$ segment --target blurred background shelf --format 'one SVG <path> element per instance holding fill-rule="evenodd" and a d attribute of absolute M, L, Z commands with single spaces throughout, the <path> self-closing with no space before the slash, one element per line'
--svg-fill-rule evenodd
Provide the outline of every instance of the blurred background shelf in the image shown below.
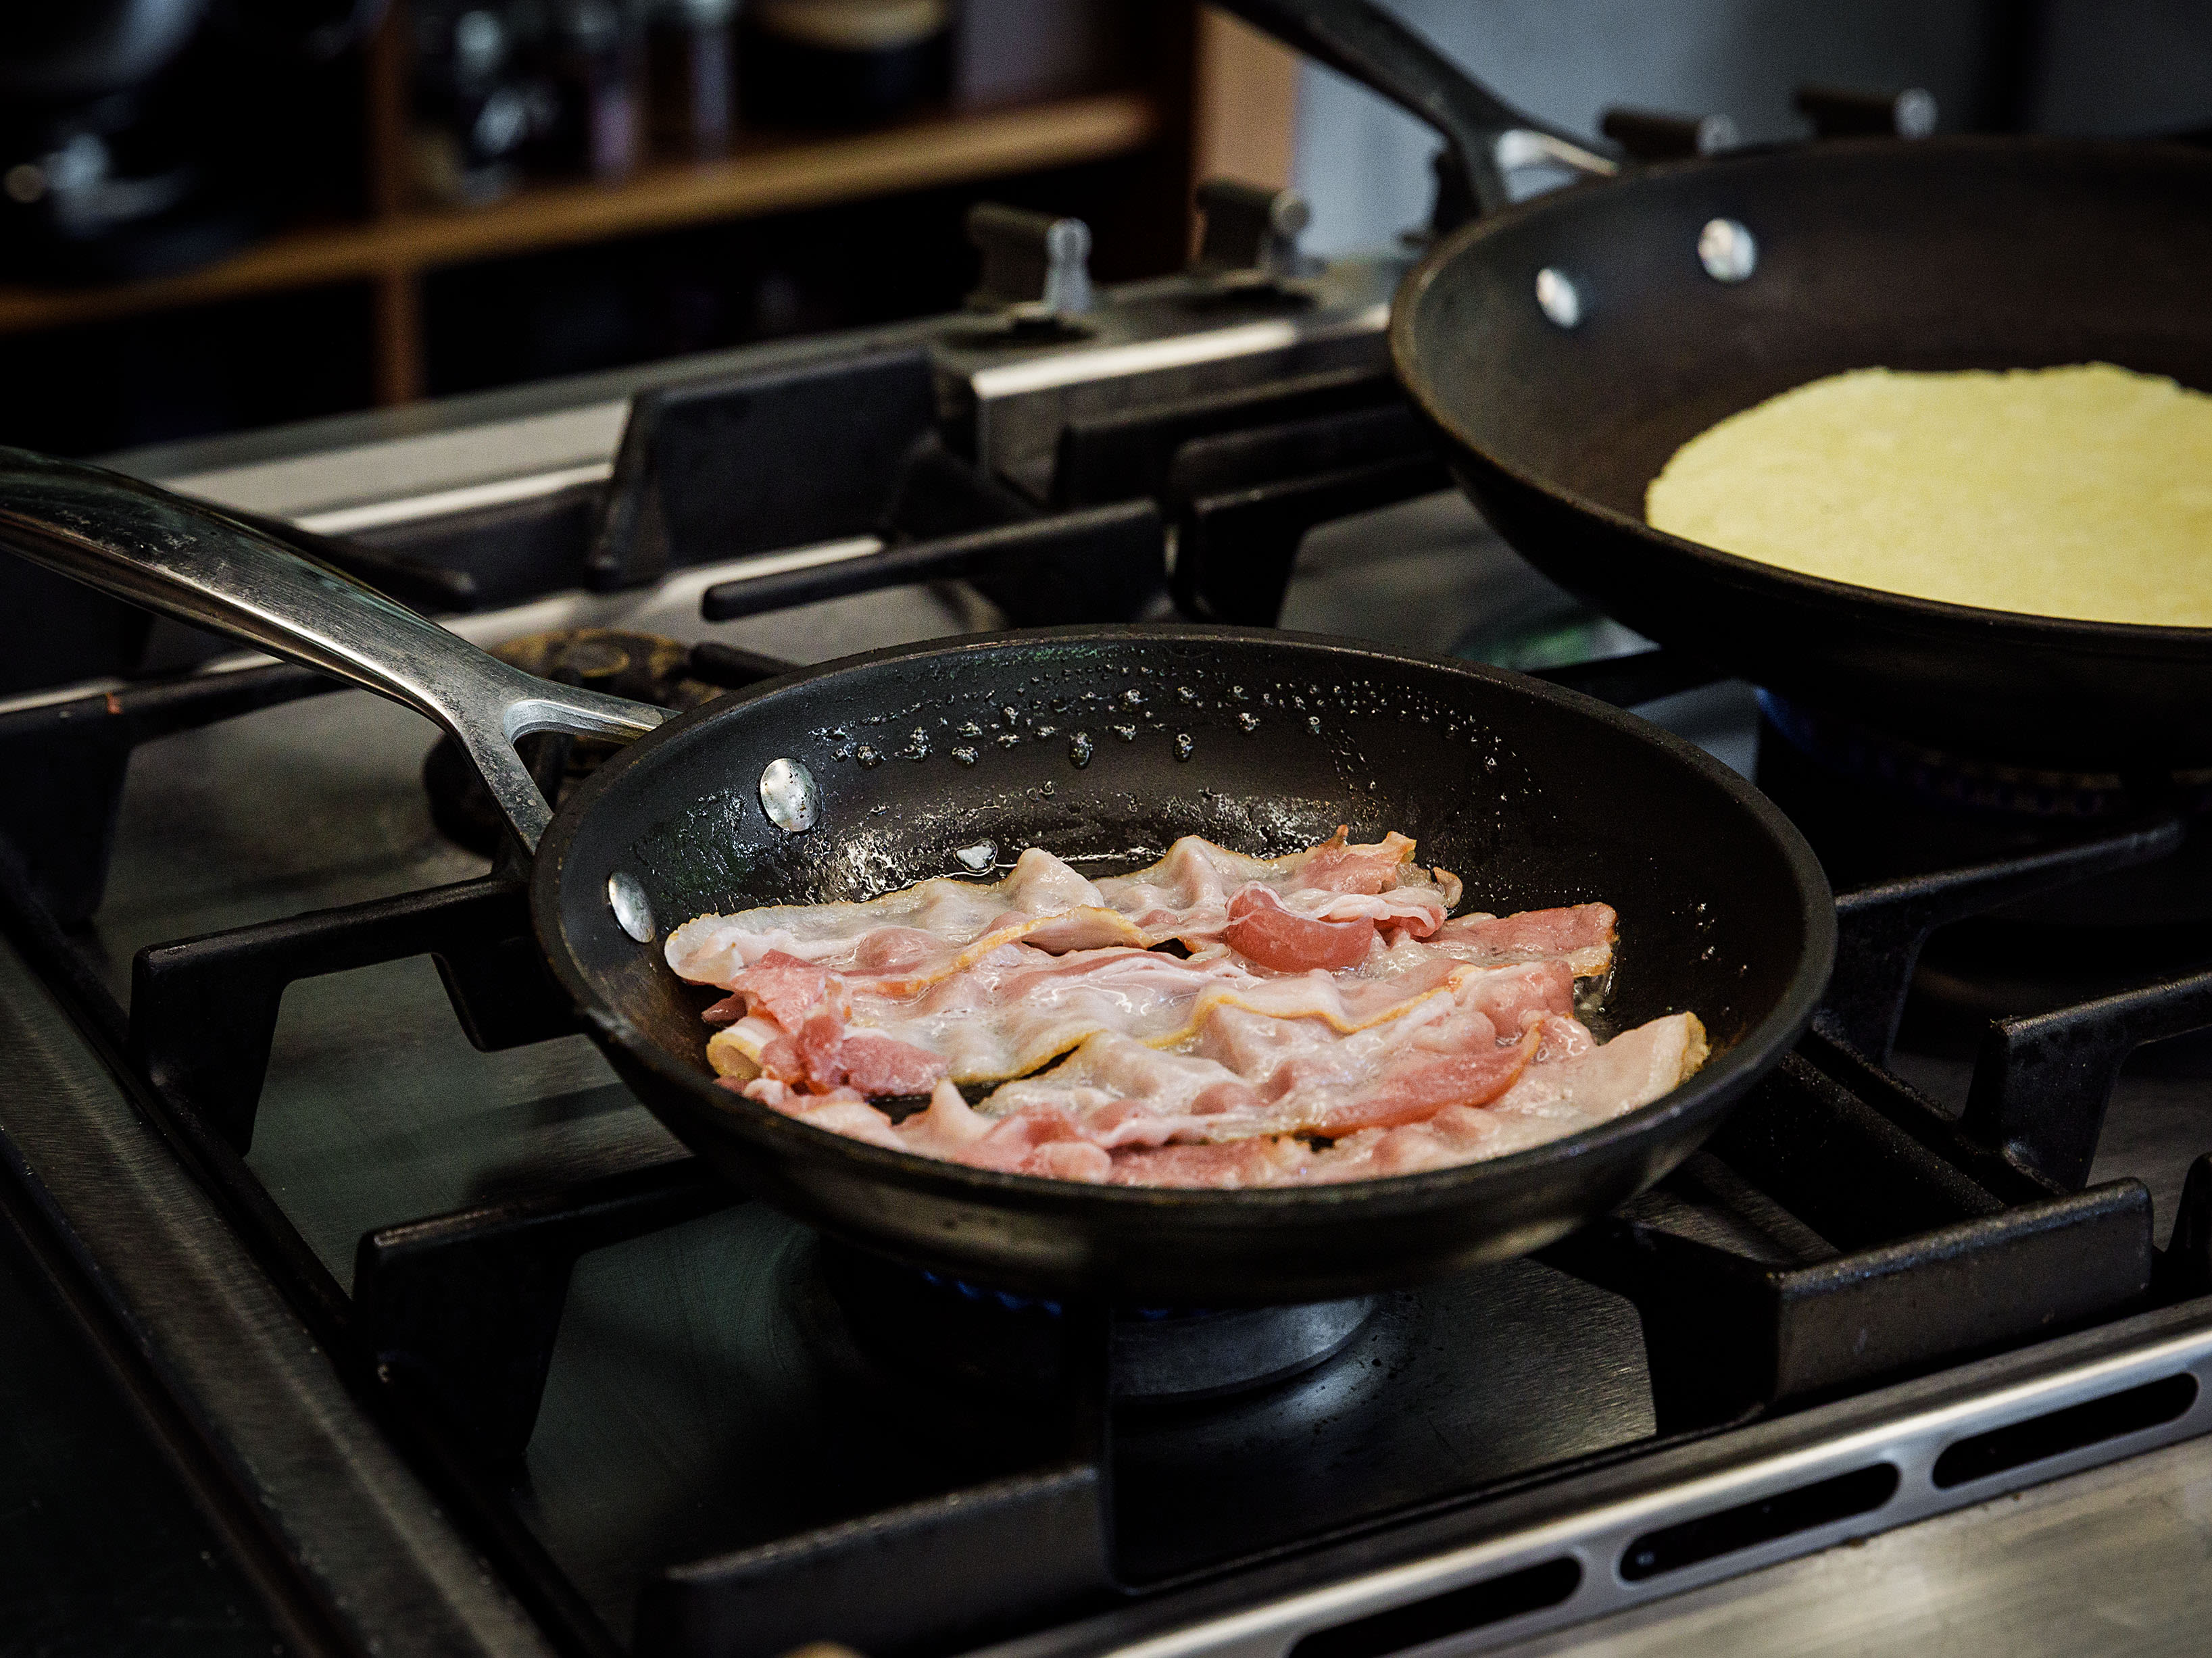
<path fill-rule="evenodd" d="M 1144 149 L 1159 131 L 1158 112 L 1146 94 L 1126 92 L 1069 99 L 1036 106 L 939 116 L 874 132 L 817 137 L 750 139 L 727 157 L 709 162 L 653 164 L 623 182 L 534 183 L 508 199 L 479 208 L 415 209 L 362 222 L 287 230 L 220 262 L 177 275 L 118 284 L 67 289 L 0 286 L 0 333 L 54 327 L 325 283 L 376 278 L 618 236 L 864 199 L 872 196 L 1111 159 Z"/>
<path fill-rule="evenodd" d="M 0 257 L 0 441 L 82 454 L 452 394 L 832 328 L 861 326 L 957 307 L 976 277 L 963 226 L 969 206 L 985 198 L 1085 218 L 1094 229 L 1096 278 L 1125 281 L 1178 269 L 1191 249 L 1190 190 L 1197 177 L 1231 172 L 1265 184 L 1288 182 L 1295 71 L 1290 56 L 1196 0 L 958 0 L 943 9 L 952 21 L 950 79 L 894 118 L 854 117 L 817 130 L 748 102 L 710 160 L 671 159 L 669 139 L 640 112 L 639 152 L 613 179 L 579 177 L 586 162 L 528 161 L 474 203 L 459 204 L 424 161 L 429 40 L 438 13 L 495 12 L 509 0 L 394 0 L 374 31 L 315 69 L 246 64 L 234 96 L 187 54 L 172 78 L 206 85 L 236 132 L 220 165 L 253 175 L 226 243 L 117 273 L 48 269 Z M 573 0 L 651 11 L 659 0 Z"/>

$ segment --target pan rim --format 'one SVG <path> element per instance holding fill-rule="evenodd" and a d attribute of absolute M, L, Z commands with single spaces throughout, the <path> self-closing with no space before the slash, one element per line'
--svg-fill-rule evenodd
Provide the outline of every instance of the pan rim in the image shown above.
<path fill-rule="evenodd" d="M 2031 651 L 2091 651 L 2119 657 L 2163 657 L 2177 650 L 2201 651 L 2212 642 L 2212 629 L 2064 617 L 1930 599 L 1805 574 L 1679 537 L 1534 473 L 1473 439 L 1445 407 L 1433 377 L 1419 366 L 1413 313 L 1443 270 L 1481 242 L 1567 207 L 1657 179 L 1863 155 L 1937 155 L 1960 150 L 1996 153 L 2021 150 L 2139 157 L 2145 153 L 2203 172 L 2212 185 L 2212 154 L 2166 140 L 2074 137 L 2050 135 L 1952 134 L 1902 143 L 1894 138 L 1873 137 L 1747 147 L 1717 156 L 1667 162 L 1606 179 L 1583 181 L 1463 225 L 1434 246 L 1403 279 L 1392 300 L 1388 331 L 1394 371 L 1425 418 L 1470 456 L 1522 488 L 1552 498 L 1657 550 L 1694 559 L 1729 586 L 1783 592 L 1802 602 L 1863 606 L 1883 610 L 1896 624 L 1924 634 L 1946 634 L 1965 626 L 2002 636 L 2016 647 Z"/>
<path fill-rule="evenodd" d="M 1618 708 L 1562 687 L 1486 665 L 1389 651 L 1369 641 L 1289 630 L 1192 623 L 1126 623 L 1013 629 L 934 640 L 848 655 L 741 689 L 664 723 L 611 758 L 562 805 L 541 842 L 531 883 L 531 907 L 541 954 L 592 1033 L 706 1108 L 797 1147 L 834 1142 L 855 1170 L 936 1195 L 1030 1209 L 1080 1199 L 1140 1210 L 1171 1209 L 1191 1219 L 1350 1205 L 1376 1210 L 1425 1211 L 1559 1162 L 1607 1152 L 1681 1119 L 1717 1111 L 1771 1068 L 1803 1031 L 1828 983 L 1837 945 L 1833 898 L 1825 872 L 1797 828 L 1747 780 L 1688 741 Z M 596 804 L 662 747 L 742 706 L 800 690 L 819 677 L 884 664 L 964 656 L 1010 644 L 1075 643 L 1124 646 L 1151 640 L 1198 643 L 1223 641 L 1307 646 L 1395 665 L 1410 663 L 1485 681 L 1597 720 L 1660 750 L 1723 792 L 1777 846 L 1797 889 L 1802 946 L 1795 975 L 1765 1016 L 1692 1078 L 1657 1100 L 1604 1124 L 1504 1156 L 1416 1174 L 1376 1177 L 1330 1186 L 1233 1189 L 1105 1185 L 982 1169 L 866 1144 L 795 1120 L 719 1086 L 705 1071 L 651 1041 L 599 994 L 563 942 L 561 913 L 569 849 Z"/>

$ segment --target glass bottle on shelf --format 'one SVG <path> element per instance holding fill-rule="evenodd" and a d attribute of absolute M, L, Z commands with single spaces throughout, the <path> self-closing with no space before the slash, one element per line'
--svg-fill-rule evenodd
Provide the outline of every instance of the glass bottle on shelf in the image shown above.
<path fill-rule="evenodd" d="M 748 0 L 740 56 L 743 96 L 748 121 L 773 125 L 851 128 L 881 124 L 947 97 L 951 80 L 952 10 L 948 0 Z"/>
<path fill-rule="evenodd" d="M 538 151 L 549 171 L 614 181 L 629 175 L 641 158 L 641 31 L 637 7 L 620 0 L 558 0 L 551 10 L 546 53 L 553 107 L 550 132 Z"/>
<path fill-rule="evenodd" d="M 690 159 L 708 159 L 726 152 L 735 125 L 737 106 L 733 50 L 737 0 L 659 0 L 647 25 L 647 41 L 651 125 L 657 145 L 667 155 Z"/>
<path fill-rule="evenodd" d="M 492 5 L 419 6 L 416 13 L 416 58 L 411 151 L 416 186 L 429 200 L 481 205 L 512 191 L 519 177 L 517 165 L 532 128 L 529 100 L 514 71 L 514 44 L 503 8 Z"/>

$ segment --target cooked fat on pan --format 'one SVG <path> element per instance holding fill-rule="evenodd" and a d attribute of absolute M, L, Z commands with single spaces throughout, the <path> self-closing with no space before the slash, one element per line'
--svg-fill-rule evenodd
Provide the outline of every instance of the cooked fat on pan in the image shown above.
<path fill-rule="evenodd" d="M 1647 489 L 1646 519 L 1656 528 L 1702 544 L 1806 574 L 1922 598 L 2074 620 L 2212 627 L 2212 398 L 2164 378 L 2098 363 L 2032 370 L 1911 373 L 1867 367 L 1810 382 L 1723 421 L 1680 447 Z"/>
<path fill-rule="evenodd" d="M 666 957 L 679 975 L 731 992 L 705 1012 L 718 1029 L 707 1051 L 725 1086 L 802 1121 L 873 1145 L 994 1170 L 1096 1182 L 1227 1187 L 1313 1184 L 1422 1172 L 1516 1151 L 1601 1123 L 1662 1096 L 1703 1064 L 1707 1044 L 1693 1014 L 1674 1013 L 1601 1045 L 1577 1017 L 1577 995 L 1600 995 L 1612 964 L 1616 916 L 1601 902 L 1517 914 L 1446 916 L 1461 895 L 1456 878 L 1413 864 L 1414 842 L 1401 835 L 1352 846 L 1341 829 L 1330 841 L 1283 859 L 1255 860 L 1188 837 L 1149 870 L 1092 882 L 1035 847 L 997 883 L 936 879 L 863 903 L 776 907 L 693 920 L 670 937 Z"/>

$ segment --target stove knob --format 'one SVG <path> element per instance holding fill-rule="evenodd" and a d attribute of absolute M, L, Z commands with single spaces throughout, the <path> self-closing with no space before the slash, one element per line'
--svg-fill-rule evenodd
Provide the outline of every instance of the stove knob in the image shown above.
<path fill-rule="evenodd" d="M 1292 190 L 1270 188 L 1225 178 L 1204 180 L 1195 190 L 1196 204 L 1204 223 L 1195 274 L 1219 279 L 1277 282 L 1308 274 L 1314 264 L 1298 252 L 1297 240 L 1310 221 L 1310 210 L 1304 198 Z"/>
<path fill-rule="evenodd" d="M 1636 161 L 1656 161 L 1708 155 L 1736 147 L 1741 141 L 1736 124 L 1728 115 L 1717 113 L 1694 117 L 1649 110 L 1618 106 L 1607 109 L 1601 118 L 1600 131 Z"/>
<path fill-rule="evenodd" d="M 1793 100 L 1796 109 L 1813 124 L 1816 138 L 1893 136 L 1907 139 L 1922 139 L 1934 133 L 1938 112 L 1936 98 L 1924 88 L 1909 88 L 1900 91 L 1860 89 L 1804 84 L 1797 88 Z"/>
<path fill-rule="evenodd" d="M 966 302 L 970 310 L 1006 316 L 1017 324 L 1054 325 L 1093 308 L 1094 296 L 1087 266 L 1092 235 L 1082 220 L 984 203 L 971 207 L 965 223 L 969 241 L 982 253 L 981 282 Z"/>

